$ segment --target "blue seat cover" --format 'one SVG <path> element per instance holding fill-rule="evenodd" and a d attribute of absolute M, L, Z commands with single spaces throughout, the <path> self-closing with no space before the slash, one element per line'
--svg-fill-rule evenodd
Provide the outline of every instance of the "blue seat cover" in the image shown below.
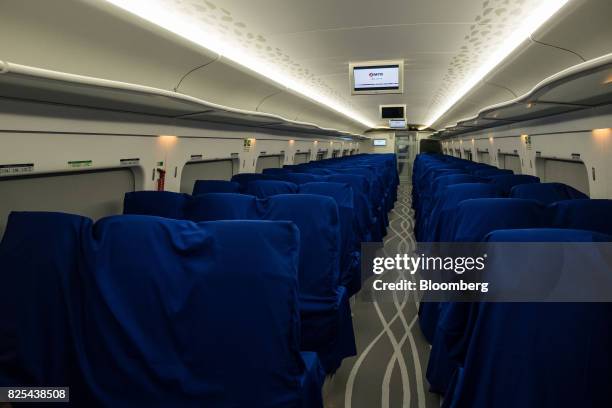
<path fill-rule="evenodd" d="M 539 183 L 540 179 L 537 177 L 529 175 L 497 175 L 495 176 L 489 176 L 488 179 L 493 183 L 497 185 L 502 191 L 505 196 L 509 196 L 512 188 L 517 185 L 526 184 Z"/>
<path fill-rule="evenodd" d="M 577 190 L 572 187 L 562 183 L 542 183 L 522 184 L 512 187 L 510 193 L 510 197 L 515 198 L 532 199 L 537 200 L 545 204 L 551 204 L 558 201 L 577 199 L 588 199 L 589 197 L 585 194 Z"/>
<path fill-rule="evenodd" d="M 256 180 L 248 183 L 245 192 L 247 194 L 253 195 L 259 198 L 264 198 L 275 195 L 282 194 L 294 194 L 298 192 L 298 185 L 290 182 L 275 180 Z"/>
<path fill-rule="evenodd" d="M 190 201 L 191 197 L 187 194 L 162 191 L 140 191 L 136 192 L 130 192 L 125 194 L 124 201 L 123 213 L 126 214 L 152 215 L 176 219 L 180 219 L 184 218 L 184 209 L 186 204 Z"/>
<path fill-rule="evenodd" d="M 238 193 L 240 190 L 240 185 L 239 183 L 223 180 L 196 180 L 193 190 L 193 195 L 196 195 L 210 193 Z"/>
<path fill-rule="evenodd" d="M 464 358 L 457 370 L 444 400 L 444 407 L 469 408 L 559 407 L 574 406 L 603 407 L 609 405 L 609 385 L 612 381 L 612 350 L 609 346 L 612 341 L 612 303 L 497 303 L 489 302 L 474 305 L 472 314 L 473 328 L 469 334 Z M 588 231 L 575 230 L 534 229 L 526 230 L 496 231 L 489 234 L 486 240 L 493 242 L 583 242 L 611 241 L 612 237 Z M 569 373 L 581 373 L 577 377 Z"/>
<path fill-rule="evenodd" d="M 558 228 L 583 229 L 595 231 L 605 234 L 612 235 L 612 200 L 600 199 L 577 199 L 562 201 L 551 204 L 548 208 L 551 218 L 551 225 Z"/>

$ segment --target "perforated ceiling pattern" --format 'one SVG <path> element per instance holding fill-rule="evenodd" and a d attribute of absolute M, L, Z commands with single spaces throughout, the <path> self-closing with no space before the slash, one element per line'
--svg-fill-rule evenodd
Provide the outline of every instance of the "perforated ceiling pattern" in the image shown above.
<path fill-rule="evenodd" d="M 439 87 L 434 94 L 428 111 L 433 111 L 455 92 L 459 88 L 461 83 L 473 74 L 478 68 L 482 64 L 501 46 L 504 40 L 519 26 L 522 21 L 538 4 L 539 0 L 485 0 L 482 5 L 482 10 L 475 18 L 464 38 L 460 49 L 453 57 Z"/>
<path fill-rule="evenodd" d="M 155 3 L 178 20 L 195 26 L 208 36 L 218 39 L 227 45 L 268 64 L 272 65 L 286 74 L 311 87 L 319 93 L 331 98 L 351 109 L 354 106 L 335 89 L 331 87 L 321 78 L 314 75 L 309 68 L 295 61 L 288 52 L 275 45 L 264 35 L 249 28 L 248 24 L 232 11 L 223 7 L 218 3 L 208 0 L 151 0 L 151 6 Z"/>

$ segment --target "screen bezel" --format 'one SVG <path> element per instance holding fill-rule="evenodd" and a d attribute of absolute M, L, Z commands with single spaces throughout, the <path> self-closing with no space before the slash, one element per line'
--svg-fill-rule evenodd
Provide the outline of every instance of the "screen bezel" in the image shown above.
<path fill-rule="evenodd" d="M 353 62 L 349 63 L 349 87 L 350 85 L 352 95 L 383 94 L 403 94 L 404 84 L 404 60 L 390 60 L 388 61 L 379 61 L 357 62 Z M 377 88 L 355 88 L 355 80 L 354 75 L 355 69 L 393 68 L 394 67 L 398 67 L 398 87 L 389 88 L 385 87 Z"/>

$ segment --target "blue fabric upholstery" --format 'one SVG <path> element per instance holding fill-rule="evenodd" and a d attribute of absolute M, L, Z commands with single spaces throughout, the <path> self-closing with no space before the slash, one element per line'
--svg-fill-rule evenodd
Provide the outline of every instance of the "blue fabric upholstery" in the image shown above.
<path fill-rule="evenodd" d="M 321 392 L 324 374 L 315 353 L 301 353 L 298 278 L 299 231 L 292 222 L 246 221 L 227 221 L 196 223 L 146 216 L 116 216 L 103 219 L 93 226 L 88 218 L 56 213 L 16 213 L 11 215 L 6 235 L 0 247 L 0 263 L 14 267 L 1 287 L 3 311 L 14 313 L 15 320 L 1 320 L 0 343 L 4 347 L 2 357 L 11 356 L 10 364 L 0 364 L 1 384 L 36 385 L 70 385 L 71 406 L 140 407 L 203 407 L 269 406 L 274 407 L 322 407 Z"/>
<path fill-rule="evenodd" d="M 548 210 L 550 213 L 552 226 L 559 228 L 582 229 L 595 231 L 606 234 L 612 235 L 612 200 L 600 199 L 578 199 L 557 202 L 549 206 Z"/>
<path fill-rule="evenodd" d="M 537 201 L 509 198 L 482 198 L 478 199 L 471 199 L 460 202 L 457 207 L 456 215 L 454 216 L 452 240 L 456 242 L 480 242 L 490 232 L 497 229 L 520 228 L 532 228 L 547 227 L 547 221 L 545 207 Z"/>
<path fill-rule="evenodd" d="M 305 173 L 288 173 L 283 175 L 278 175 L 279 178 L 285 181 L 291 182 L 299 185 L 304 183 L 324 181 L 324 177 L 318 175 Z"/>
<path fill-rule="evenodd" d="M 66 298 L 75 282 L 78 271 L 78 257 L 81 239 L 90 232 L 92 221 L 81 216 L 57 213 L 12 212 L 9 217 L 4 237 L 0 246 L 0 344 L 0 385 L 59 386 L 74 385 L 74 395 L 78 392 L 80 376 L 74 375 L 74 351 L 72 347 Z"/>
<path fill-rule="evenodd" d="M 197 180 L 194 185 L 193 191 L 192 195 L 196 195 L 210 193 L 238 193 L 240 189 L 240 184 L 234 182 L 222 180 Z"/>
<path fill-rule="evenodd" d="M 431 242 L 440 241 L 448 241 L 454 238 L 450 234 L 452 231 L 453 218 L 458 204 L 462 201 L 469 199 L 480 198 L 494 198 L 501 197 L 501 192 L 497 186 L 493 184 L 481 183 L 462 183 L 447 186 L 436 198 L 435 202 L 427 228 L 427 233 L 424 240 Z"/>
<path fill-rule="evenodd" d="M 104 406 L 194 406 L 299 406 L 301 376 L 306 371 L 299 351 L 299 307 L 297 277 L 297 260 L 299 249 L 299 233 L 292 223 L 246 222 L 217 222 L 197 224 L 186 221 L 171 221 L 158 218 L 132 216 L 106 218 L 96 223 L 93 242 L 85 248 L 86 268 L 81 275 L 83 285 L 81 322 L 85 336 L 76 339 L 82 346 L 79 359 L 96 399 Z M 237 257 L 237 248 L 249 248 Z M 117 373 L 124 369 L 125 377 Z"/>
<path fill-rule="evenodd" d="M 480 177 L 487 177 L 503 175 L 512 175 L 514 174 L 512 170 L 507 169 L 489 168 L 484 168 L 482 169 L 472 170 L 472 174 L 473 174 Z"/>
<path fill-rule="evenodd" d="M 454 379 L 444 399 L 444 407 L 462 408 L 567 407 L 574 406 L 603 407 L 609 405 L 609 385 L 612 381 L 612 348 L 612 303 L 491 303 L 475 304 L 470 318 L 473 322 L 473 327 L 468 337 L 465 355 L 455 374 Z M 534 230 L 497 231 L 486 236 L 489 242 L 577 242 L 610 241 L 612 237 L 586 231 Z M 569 373 L 580 373 L 577 377 Z"/>
<path fill-rule="evenodd" d="M 160 191 L 139 191 L 137 192 L 130 192 L 125 194 L 123 212 L 125 214 L 153 215 L 167 218 L 180 219 L 184 218 L 184 208 L 191 198 L 188 194 Z"/>
<path fill-rule="evenodd" d="M 187 218 L 194 221 L 243 219 L 278 220 L 291 220 L 299 227 L 301 239 L 299 276 L 300 306 L 302 320 L 302 349 L 318 351 L 326 370 L 333 371 L 342 358 L 355 354 L 354 337 L 351 324 L 344 322 L 351 317 L 346 289 L 340 285 L 339 263 L 341 246 L 338 208 L 333 198 L 306 194 L 278 195 L 262 199 L 247 195 L 218 193 L 196 196 L 186 211 Z M 333 346 L 340 346 L 336 340 L 347 337 L 352 339 L 352 345 L 339 354 L 332 353 Z M 338 331 L 343 327 L 351 333 L 339 338 Z M 337 358 L 331 362 L 330 354 Z"/>
<path fill-rule="evenodd" d="M 231 181 L 239 183 L 241 187 L 241 191 L 245 191 L 249 182 L 259 180 L 275 180 L 277 179 L 276 175 L 256 173 L 240 173 L 233 175 Z"/>
<path fill-rule="evenodd" d="M 539 183 L 540 179 L 537 177 L 529 175 L 499 175 L 495 176 L 490 176 L 488 177 L 491 182 L 497 185 L 505 196 L 509 196 L 512 188 L 517 185 L 526 184 Z"/>
<path fill-rule="evenodd" d="M 492 231 L 500 229 L 529 228 L 547 227 L 545 207 L 537 201 L 507 198 L 482 198 L 466 200 L 459 203 L 454 218 L 454 231 L 453 242 L 480 242 Z M 457 344 L 447 342 L 448 333 L 467 333 L 472 323 L 471 316 L 472 304 L 466 303 L 457 304 L 453 303 L 441 303 L 438 308 L 437 313 L 431 311 L 425 316 L 428 320 L 424 326 L 430 328 L 436 324 L 427 372 L 427 378 L 433 391 L 442 392 L 448 388 L 457 366 L 456 349 L 462 349 L 465 338 L 460 335 Z M 434 307 L 436 303 L 432 303 L 429 307 Z"/>
<path fill-rule="evenodd" d="M 358 224 L 355 213 L 353 194 L 353 190 L 348 184 L 327 182 L 302 183 L 299 187 L 299 194 L 313 194 L 327 196 L 333 198 L 338 206 L 340 220 L 341 242 L 341 277 L 340 279 L 341 285 L 347 288 L 349 297 L 358 292 L 361 287 L 360 252 L 359 242 L 357 241 L 358 235 Z"/>
<path fill-rule="evenodd" d="M 501 193 L 495 185 L 482 183 L 468 183 L 452 185 L 447 187 L 442 196 L 440 196 L 432 213 L 428 229 L 428 236 L 426 240 L 432 242 L 447 242 L 455 239 L 452 235 L 454 219 L 457 209 L 458 204 L 467 199 L 500 197 Z M 419 325 L 424 336 L 430 344 L 433 343 L 438 319 L 440 311 L 440 305 L 436 302 L 430 302 L 422 301 L 419 307 Z"/>
<path fill-rule="evenodd" d="M 512 187 L 510 193 L 510 197 L 514 198 L 533 199 L 547 205 L 559 201 L 575 199 L 588 199 L 588 196 L 572 187 L 562 183 L 534 183 L 530 184 L 522 184 Z"/>
<path fill-rule="evenodd" d="M 371 209 L 371 205 L 368 200 L 369 194 L 369 184 L 366 176 L 351 174 L 331 174 L 326 177 L 326 181 L 331 182 L 345 183 L 350 185 L 353 190 L 355 210 L 357 214 L 360 230 L 360 240 L 363 242 L 368 242 L 372 240 L 372 230 L 374 225 L 376 225 L 376 221 Z"/>
<path fill-rule="evenodd" d="M 451 174 L 449 175 L 442 175 L 435 178 L 428 194 L 422 197 L 420 222 L 418 224 L 419 230 L 417 235 L 421 241 L 427 241 L 431 236 L 429 229 L 431 223 L 435 216 L 434 211 L 438 199 L 445 196 L 445 191 L 448 186 L 452 185 L 468 183 L 487 183 L 486 179 L 467 174 Z"/>
<path fill-rule="evenodd" d="M 277 180 L 257 180 L 248 182 L 245 193 L 248 194 L 253 195 L 259 198 L 264 198 L 275 195 L 282 194 L 294 194 L 298 192 L 298 185 L 289 182 Z"/>

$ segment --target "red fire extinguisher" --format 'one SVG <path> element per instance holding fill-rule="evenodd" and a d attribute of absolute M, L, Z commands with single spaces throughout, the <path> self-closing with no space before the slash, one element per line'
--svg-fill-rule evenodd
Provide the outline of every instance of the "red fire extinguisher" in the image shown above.
<path fill-rule="evenodd" d="M 165 185 L 165 180 L 166 170 L 158 168 L 156 169 L 158 173 L 157 187 L 157 191 L 164 191 Z"/>

